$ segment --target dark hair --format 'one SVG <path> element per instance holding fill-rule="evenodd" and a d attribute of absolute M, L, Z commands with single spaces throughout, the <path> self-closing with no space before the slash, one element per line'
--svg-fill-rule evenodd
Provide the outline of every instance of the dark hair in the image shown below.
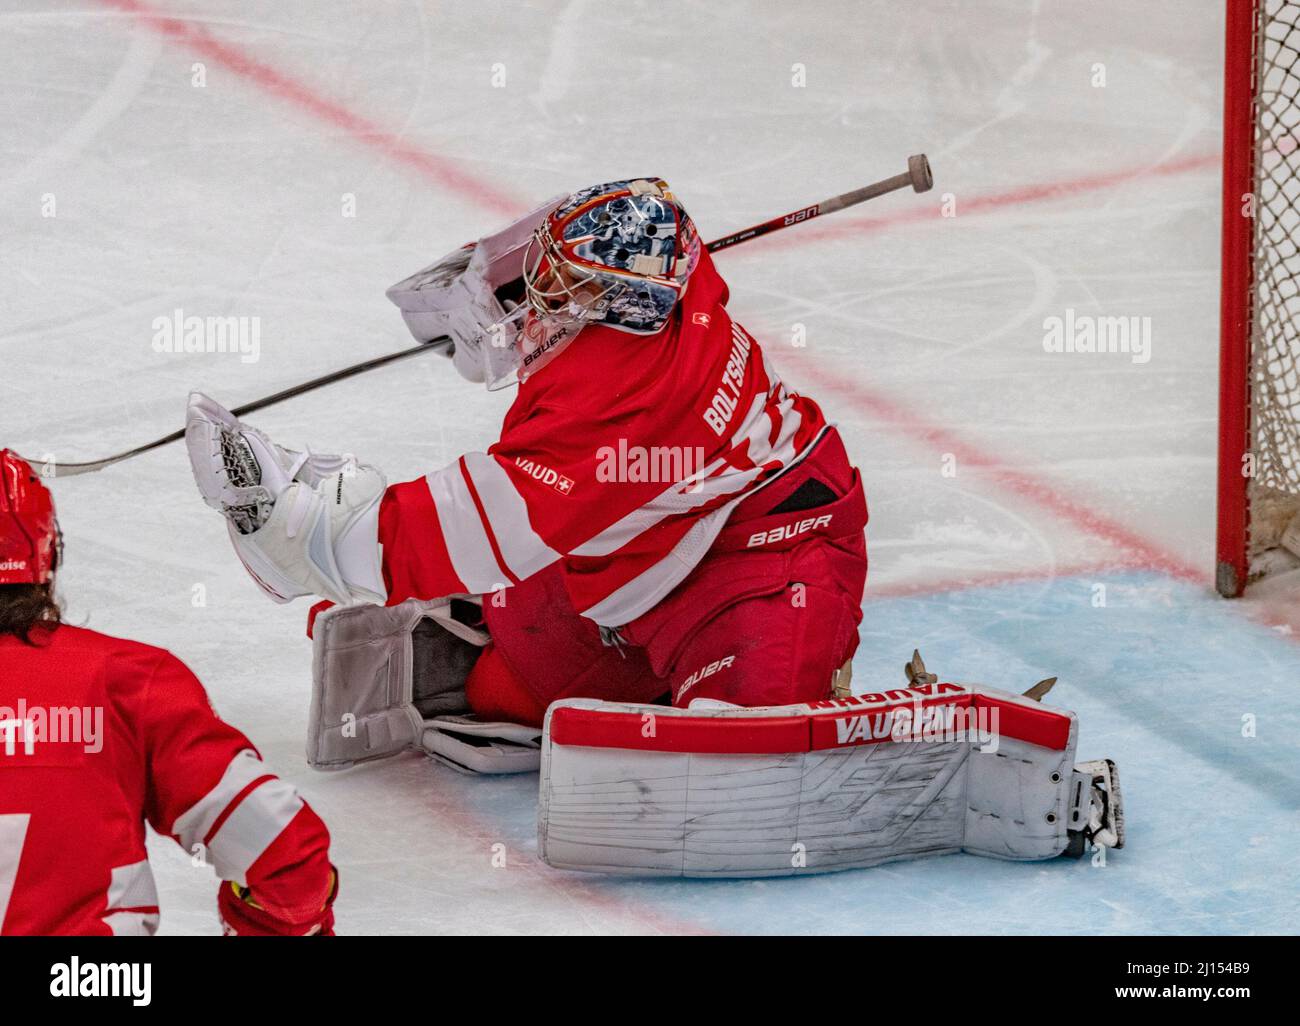
<path fill-rule="evenodd" d="M 15 635 L 27 644 L 35 644 L 31 636 L 34 629 L 45 633 L 54 629 L 61 620 L 62 611 L 54 595 L 52 581 L 42 584 L 20 584 L 0 585 L 0 635 Z"/>

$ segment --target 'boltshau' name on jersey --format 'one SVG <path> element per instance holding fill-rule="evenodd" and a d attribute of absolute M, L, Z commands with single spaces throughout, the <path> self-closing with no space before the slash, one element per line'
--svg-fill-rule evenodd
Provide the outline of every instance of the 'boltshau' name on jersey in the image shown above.
<path fill-rule="evenodd" d="M 733 323 L 732 328 L 733 341 L 730 356 L 723 370 L 722 381 L 715 393 L 710 405 L 703 413 L 703 418 L 716 435 L 720 436 L 724 434 L 734 415 L 739 398 L 743 391 L 746 365 L 749 357 L 752 341 L 738 324 Z"/>

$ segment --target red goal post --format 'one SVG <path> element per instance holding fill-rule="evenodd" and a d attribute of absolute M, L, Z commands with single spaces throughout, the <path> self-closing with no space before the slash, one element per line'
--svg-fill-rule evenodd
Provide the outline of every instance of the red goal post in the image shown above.
<path fill-rule="evenodd" d="M 1219 455 L 1216 586 L 1225 597 L 1239 595 L 1249 581 L 1300 562 L 1286 550 L 1297 542 L 1287 531 L 1300 513 L 1300 0 L 1227 0 L 1224 104 Z"/>

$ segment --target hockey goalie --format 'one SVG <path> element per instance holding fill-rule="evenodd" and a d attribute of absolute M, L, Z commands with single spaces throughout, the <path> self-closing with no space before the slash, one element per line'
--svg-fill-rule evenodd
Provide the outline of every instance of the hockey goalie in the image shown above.
<path fill-rule="evenodd" d="M 882 780 L 874 791 L 848 762 L 818 771 L 809 744 L 823 712 L 847 701 L 867 569 L 865 495 L 839 434 L 812 399 L 787 388 L 756 342 L 727 312 L 728 291 L 682 205 L 661 179 L 642 178 L 597 185 L 555 200 L 393 286 L 388 293 L 418 341 L 448 337 L 459 374 L 490 389 L 518 386 L 496 442 L 416 481 L 389 483 L 381 469 L 353 458 L 282 448 L 202 394 L 191 396 L 185 437 L 203 499 L 225 515 L 236 552 L 257 584 L 277 602 L 315 595 L 333 604 L 313 616 L 315 686 L 308 757 L 319 767 L 350 764 L 413 747 L 474 772 L 542 768 L 542 853 L 553 864 L 614 871 L 719 874 L 781 872 L 791 850 L 765 804 L 703 863 L 689 866 L 692 795 L 708 794 L 733 821 L 746 815 L 741 797 L 757 793 L 746 773 L 793 775 L 772 798 L 796 822 L 806 801 L 826 805 L 809 778 L 830 771 L 829 789 L 852 817 L 851 793 L 875 822 L 852 856 L 794 868 L 838 868 L 924 853 L 889 833 L 930 817 L 959 826 L 958 833 L 925 831 L 929 851 L 961 849 L 971 768 L 965 744 L 946 760 L 903 758 L 896 772 L 924 783 L 918 791 Z M 1048 857 L 1068 847 L 1067 824 L 1115 844 L 1118 785 L 1108 764 L 1074 793 L 1073 727 L 1039 760 L 1046 769 L 1005 800 L 1051 807 L 1020 836 L 992 845 L 1007 857 Z M 665 794 L 653 787 L 661 755 L 691 753 L 691 723 L 702 718 L 723 735 L 684 772 L 674 760 Z M 560 856 L 553 835 L 563 796 L 609 794 L 580 804 Z M 630 749 L 598 726 L 628 716 L 641 725 Z M 675 811 L 648 836 L 635 824 L 667 803 Z M 784 721 L 802 724 L 764 747 L 755 738 Z M 758 760 L 741 774 L 727 754 Z M 663 866 L 648 853 L 672 852 Z"/>

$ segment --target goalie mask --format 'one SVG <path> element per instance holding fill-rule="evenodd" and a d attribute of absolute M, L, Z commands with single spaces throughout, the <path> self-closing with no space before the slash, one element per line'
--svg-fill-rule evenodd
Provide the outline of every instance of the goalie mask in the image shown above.
<path fill-rule="evenodd" d="M 497 233 L 460 249 L 387 290 L 415 337 L 423 342 L 450 335 L 456 369 L 468 380 L 484 382 L 492 391 L 519 382 L 552 361 L 587 324 L 599 323 L 634 334 L 652 335 L 664 328 L 699 258 L 700 244 L 694 225 L 661 179 L 637 179 L 594 186 L 567 197 L 553 199 Z"/>
<path fill-rule="evenodd" d="M 693 223 L 662 179 L 638 179 L 597 185 L 573 194 L 557 207 L 534 232 L 525 255 L 523 274 L 527 311 L 521 348 L 523 374 L 532 373 L 558 354 L 583 325 L 597 322 L 628 333 L 648 335 L 661 331 L 684 292 L 699 257 L 700 243 Z M 529 322 L 550 329 L 527 333 Z"/>

